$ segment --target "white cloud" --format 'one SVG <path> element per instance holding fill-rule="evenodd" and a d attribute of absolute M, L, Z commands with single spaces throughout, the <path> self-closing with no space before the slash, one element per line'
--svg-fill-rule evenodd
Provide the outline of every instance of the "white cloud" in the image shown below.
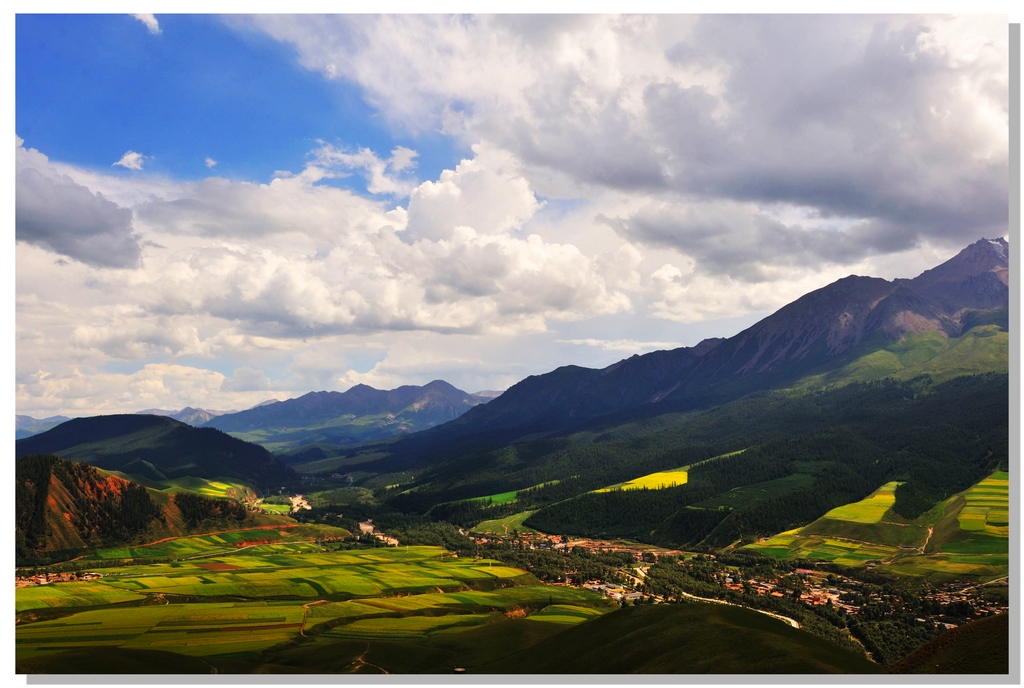
<path fill-rule="evenodd" d="M 218 162 L 210 157 L 206 157 L 205 160 L 205 164 L 207 168 L 212 168 L 216 166 Z"/>
<path fill-rule="evenodd" d="M 145 156 L 133 151 L 129 150 L 116 162 L 111 165 L 114 166 L 121 166 L 131 170 L 141 170 L 143 167 Z"/>
<path fill-rule="evenodd" d="M 401 197 L 407 196 L 409 192 L 415 185 L 415 180 L 401 173 L 416 167 L 414 161 L 418 154 L 413 150 L 400 146 L 395 148 L 388 159 L 381 159 L 372 151 L 366 148 L 361 148 L 355 153 L 350 153 L 323 142 L 312 154 L 317 166 L 326 169 L 338 168 L 362 170 L 367 180 L 367 190 L 373 194 L 383 194 Z"/>
<path fill-rule="evenodd" d="M 810 208 L 824 217 L 845 216 L 866 223 L 858 242 L 880 252 L 897 252 L 930 239 L 952 247 L 1006 230 L 1008 112 L 1006 16 L 819 15 L 493 16 L 358 15 L 325 18 L 266 16 L 237 20 L 295 47 L 304 66 L 360 85 L 369 100 L 393 125 L 413 132 L 438 131 L 511 153 L 520 163 L 522 176 L 540 193 L 597 199 L 610 190 L 647 193 L 674 204 L 680 195 L 710 203 L 788 204 Z M 829 259 L 850 264 L 864 254 L 839 241 Z"/>
<path fill-rule="evenodd" d="M 605 340 L 592 338 L 578 339 L 556 340 L 560 343 L 565 343 L 583 346 L 596 347 L 608 351 L 621 352 L 633 354 L 644 353 L 656 350 L 665 350 L 679 348 L 680 344 L 676 342 L 652 342 L 629 339 Z"/>
<path fill-rule="evenodd" d="M 143 23 L 148 29 L 151 34 L 158 35 L 162 33 L 162 31 L 157 20 L 153 14 L 133 14 L 132 17 Z"/>
<path fill-rule="evenodd" d="M 130 209 L 120 207 L 103 196 L 78 183 L 52 166 L 47 157 L 34 149 L 24 149 L 21 139 L 16 139 L 16 182 L 15 235 L 17 240 L 43 247 L 62 255 L 99 267 L 128 268 L 138 266 L 142 258 L 139 237 L 134 230 L 132 213 Z"/>

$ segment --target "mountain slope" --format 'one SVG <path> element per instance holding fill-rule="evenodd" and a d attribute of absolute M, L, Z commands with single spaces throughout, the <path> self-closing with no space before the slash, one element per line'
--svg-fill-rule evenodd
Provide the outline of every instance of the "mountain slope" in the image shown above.
<path fill-rule="evenodd" d="M 545 642 L 478 669 L 473 673 L 603 674 L 644 673 L 713 674 L 877 673 L 878 667 L 864 657 L 838 647 L 803 630 L 792 628 L 783 622 L 744 608 L 724 605 L 692 603 L 680 605 L 649 605 L 625 608 L 565 630 Z"/>
<path fill-rule="evenodd" d="M 956 339 L 990 313 L 1004 313 L 1008 305 L 1008 244 L 1002 239 L 981 239 L 941 265 L 913 279 L 886 280 L 878 278 L 851 276 L 805 295 L 732 338 L 703 342 L 697 346 L 634 356 L 601 370 L 567 366 L 546 374 L 528 377 L 485 406 L 476 407 L 434 434 L 450 440 L 459 436 L 515 428 L 527 433 L 562 428 L 587 419 L 657 404 L 676 410 L 720 404 L 753 391 L 788 387 L 810 375 L 821 375 L 860 356 L 915 335 L 931 333 L 944 339 Z M 986 372 L 990 367 L 968 372 Z"/>
<path fill-rule="evenodd" d="M 212 428 L 194 428 L 184 423 L 160 416 L 126 414 L 73 419 L 43 433 L 16 442 L 16 457 L 34 454 L 54 454 L 109 470 L 114 470 L 158 480 L 163 480 L 189 475 L 205 478 L 229 477 L 260 485 L 294 479 L 294 472 L 263 448 L 237 439 Z"/>
<path fill-rule="evenodd" d="M 20 565 L 44 562 L 53 557 L 60 559 L 89 548 L 183 534 L 201 522 L 236 525 L 252 518 L 241 505 L 225 500 L 212 500 L 192 495 L 166 495 L 113 475 L 106 475 L 91 466 L 50 455 L 32 455 L 17 460 L 15 473 L 16 555 Z"/>
<path fill-rule="evenodd" d="M 350 444 L 426 429 L 457 418 L 474 406 L 489 401 L 488 397 L 468 394 L 443 381 L 436 380 L 423 386 L 404 386 L 391 390 L 378 390 L 366 385 L 357 385 L 345 392 L 312 392 L 295 399 L 268 404 L 236 413 L 222 415 L 205 422 L 204 427 L 216 428 L 271 447 L 275 450 L 320 442 L 339 445 Z"/>

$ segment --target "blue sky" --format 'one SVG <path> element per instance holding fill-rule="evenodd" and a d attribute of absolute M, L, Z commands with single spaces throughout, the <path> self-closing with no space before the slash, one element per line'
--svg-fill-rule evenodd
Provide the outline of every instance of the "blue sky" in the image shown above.
<path fill-rule="evenodd" d="M 522 378 L 568 364 L 603 367 L 630 355 L 732 335 L 807 292 L 850 274 L 912 278 L 980 238 L 1008 235 L 1008 57 L 1006 16 L 976 15 L 563 15 L 159 15 L 19 15 L 15 22 L 15 287 L 17 412 L 38 417 L 197 407 L 225 410 L 361 383 L 384 389 L 444 379 L 467 391 L 507 388 Z"/>
<path fill-rule="evenodd" d="M 105 170 L 130 149 L 145 156 L 147 170 L 181 179 L 200 179 L 215 173 L 229 178 L 269 180 L 276 169 L 300 169 L 318 139 L 346 147 L 388 151 L 399 145 L 416 148 L 419 173 L 430 179 L 456 164 L 467 151 L 455 149 L 450 139 L 438 135 L 396 136 L 364 101 L 360 89 L 344 81 L 328 85 L 321 75 L 298 66 L 293 49 L 254 31 L 234 31 L 213 15 L 161 15 L 158 34 L 153 34 L 139 21 L 127 15 L 22 15 L 16 17 L 16 127 L 26 144 L 70 164 Z M 332 183 L 365 191 L 364 179 L 352 176 Z M 207 157 L 217 162 L 212 169 L 206 163 Z"/>

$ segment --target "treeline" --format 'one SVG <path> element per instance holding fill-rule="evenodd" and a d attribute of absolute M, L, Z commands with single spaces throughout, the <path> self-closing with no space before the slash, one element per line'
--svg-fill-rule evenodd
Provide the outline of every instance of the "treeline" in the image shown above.
<path fill-rule="evenodd" d="M 19 565 L 52 561 L 55 556 L 64 556 L 83 547 L 131 540 L 147 530 L 151 521 L 160 517 L 160 510 L 153 502 L 143 486 L 111 476 L 105 476 L 94 468 L 85 464 L 68 461 L 52 455 L 32 455 L 16 461 L 16 558 Z M 58 485 L 59 494 L 51 495 L 51 488 Z"/>
<path fill-rule="evenodd" d="M 180 512 L 186 525 L 190 530 L 195 529 L 201 525 L 210 521 L 222 522 L 227 521 L 243 521 L 247 518 L 248 513 L 243 505 L 228 500 L 212 499 L 186 492 L 182 492 L 172 495 L 173 502 Z"/>
<path fill-rule="evenodd" d="M 739 540 L 748 541 L 809 523 L 834 507 L 862 499 L 889 480 L 906 481 L 897 493 L 896 512 L 910 519 L 937 502 L 970 486 L 1008 461 L 1008 377 L 992 374 L 959 378 L 936 386 L 926 377 L 907 382 L 888 380 L 855 385 L 833 391 L 783 399 L 764 413 L 777 418 L 776 436 L 737 454 L 692 466 L 687 485 L 663 490 L 638 490 L 586 493 L 538 510 L 525 524 L 545 531 L 578 535 L 630 537 L 659 544 L 714 549 Z M 765 489 L 765 494 L 728 510 L 692 508 L 736 487 L 763 484 L 805 471 L 808 464 L 826 468 L 814 471 L 811 486 Z M 815 427 L 824 415 L 831 419 L 826 427 Z M 568 483 L 572 488 L 583 488 L 584 480 Z M 632 478 L 647 469 L 635 469 Z"/>

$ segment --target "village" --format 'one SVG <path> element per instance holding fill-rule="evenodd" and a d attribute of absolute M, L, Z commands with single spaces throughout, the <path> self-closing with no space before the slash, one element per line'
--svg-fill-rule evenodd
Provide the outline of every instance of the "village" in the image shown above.
<path fill-rule="evenodd" d="M 740 566 L 719 564 L 715 555 L 668 549 L 650 545 L 613 539 L 570 538 L 533 532 L 513 533 L 506 537 L 468 532 L 468 536 L 478 545 L 504 543 L 530 550 L 574 551 L 583 550 L 592 553 L 627 553 L 637 565 L 624 566 L 616 571 L 615 580 L 598 580 L 574 581 L 570 571 L 565 584 L 575 585 L 598 592 L 623 604 L 662 603 L 665 596 L 648 592 L 644 582 L 649 566 L 663 557 L 674 557 L 680 565 L 699 557 L 713 566 L 712 580 L 723 589 L 740 595 L 790 599 L 811 606 L 828 606 L 847 615 L 859 615 L 864 606 L 919 614 L 914 618 L 921 623 L 933 623 L 948 629 L 957 627 L 951 616 L 968 619 L 1008 612 L 1008 605 L 988 600 L 982 595 L 982 586 L 958 582 L 926 587 L 919 596 L 917 604 L 910 604 L 900 595 L 879 591 L 877 585 L 868 584 L 852 577 L 818 569 L 804 568 L 782 571 L 760 572 L 744 572 Z"/>

